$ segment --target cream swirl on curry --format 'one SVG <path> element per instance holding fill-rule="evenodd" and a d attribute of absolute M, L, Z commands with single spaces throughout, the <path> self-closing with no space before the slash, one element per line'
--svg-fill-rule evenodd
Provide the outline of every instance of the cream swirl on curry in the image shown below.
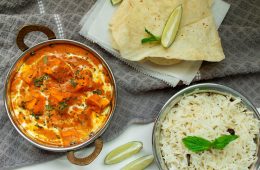
<path fill-rule="evenodd" d="M 109 117 L 112 108 L 111 105 L 113 98 L 113 85 L 107 69 L 91 52 L 77 46 L 66 44 L 55 44 L 53 45 L 44 47 L 36 51 L 34 55 L 24 62 L 11 81 L 11 96 L 12 114 L 20 129 L 30 137 L 38 142 L 53 146 L 62 147 L 70 146 L 82 143 L 88 139 L 99 130 L 101 129 Z"/>

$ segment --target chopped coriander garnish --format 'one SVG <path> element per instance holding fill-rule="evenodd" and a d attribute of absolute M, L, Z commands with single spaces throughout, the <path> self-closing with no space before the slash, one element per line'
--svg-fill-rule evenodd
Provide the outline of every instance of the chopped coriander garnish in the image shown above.
<path fill-rule="evenodd" d="M 75 75 L 78 76 L 80 72 L 80 70 L 76 70 Z"/>
<path fill-rule="evenodd" d="M 48 59 L 47 56 L 44 56 L 43 59 L 44 64 L 47 64 L 48 63 Z"/>
<path fill-rule="evenodd" d="M 34 81 L 34 85 L 37 87 L 41 87 L 39 86 L 43 85 L 43 81 L 48 79 L 50 77 L 46 74 L 38 78 L 36 78 L 32 81 Z"/>
<path fill-rule="evenodd" d="M 52 109 L 54 108 L 50 105 L 45 105 L 45 109 L 48 111 L 54 110 Z"/>
<path fill-rule="evenodd" d="M 95 90 L 94 89 L 93 94 L 101 95 L 102 93 L 103 92 L 99 89 Z"/>
<path fill-rule="evenodd" d="M 34 113 L 32 113 L 31 116 L 33 116 L 36 120 L 40 120 L 39 119 L 40 116 Z"/>
<path fill-rule="evenodd" d="M 141 41 L 142 44 L 152 42 L 158 42 L 162 39 L 158 36 L 156 36 L 149 31 L 149 30 L 145 28 L 145 32 L 149 35 L 151 36 L 146 38 L 143 38 Z"/>
<path fill-rule="evenodd" d="M 77 84 L 74 79 L 70 79 L 70 83 L 74 88 L 78 85 Z"/>
<path fill-rule="evenodd" d="M 49 119 L 53 114 L 52 114 L 48 112 L 47 115 Z"/>
<path fill-rule="evenodd" d="M 59 105 L 59 109 L 62 110 L 63 110 L 68 107 L 68 104 L 64 101 L 62 102 L 60 102 Z"/>
<path fill-rule="evenodd" d="M 34 125 L 39 128 L 44 128 L 41 126 L 37 123 L 37 124 Z"/>

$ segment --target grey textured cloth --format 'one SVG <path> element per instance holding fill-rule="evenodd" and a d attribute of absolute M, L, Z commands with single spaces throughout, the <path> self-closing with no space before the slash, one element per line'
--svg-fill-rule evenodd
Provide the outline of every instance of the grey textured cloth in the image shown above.
<path fill-rule="evenodd" d="M 58 38 L 64 38 L 76 40 L 86 44 L 96 49 L 105 59 L 111 67 L 115 75 L 118 88 L 118 106 L 112 121 L 106 132 L 104 133 L 103 138 L 107 141 L 112 139 L 121 133 L 129 124 L 136 123 L 147 123 L 154 120 L 165 101 L 183 86 L 179 86 L 175 88 L 171 88 L 163 82 L 145 75 L 134 70 L 122 62 L 118 60 L 95 44 L 86 40 L 77 33 L 80 29 L 78 24 L 83 14 L 87 12 L 95 2 L 94 0 L 26 0 L 1 0 L 0 5 L 0 107 L 1 111 L 0 116 L 0 169 L 10 169 L 26 165 L 47 161 L 64 154 L 53 153 L 37 149 L 26 141 L 15 131 L 7 117 L 3 102 L 3 88 L 7 71 L 19 56 L 21 52 L 16 45 L 15 41 L 18 31 L 23 25 L 32 24 L 41 24 L 50 27 L 56 34 Z M 253 101 L 256 106 L 260 106 L 260 0 L 227 0 L 231 4 L 231 8 L 220 29 L 220 33 L 224 50 L 226 55 L 226 59 L 219 63 L 212 63 L 204 62 L 200 72 L 201 77 L 200 81 L 214 82 L 230 86 L 239 91 Z M 40 33 L 32 33 L 27 36 L 26 43 L 31 46 L 46 39 L 44 35 Z"/>

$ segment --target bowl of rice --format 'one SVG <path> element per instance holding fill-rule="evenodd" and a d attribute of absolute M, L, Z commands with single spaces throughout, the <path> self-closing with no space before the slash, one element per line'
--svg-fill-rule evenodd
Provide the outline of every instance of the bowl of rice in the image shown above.
<path fill-rule="evenodd" d="M 153 150 L 157 164 L 161 170 L 186 170 L 184 169 L 195 170 L 232 170 L 259 169 L 259 143 L 260 115 L 257 110 L 249 100 L 238 92 L 228 87 L 217 84 L 204 83 L 190 86 L 180 91 L 170 98 L 161 110 L 155 122 L 153 133 Z M 221 149 L 214 149 L 214 147 L 199 152 L 195 152 L 189 149 L 184 143 L 184 139 L 193 136 L 202 138 L 214 142 L 218 136 L 230 136 L 235 134 L 238 138 L 231 142 Z"/>

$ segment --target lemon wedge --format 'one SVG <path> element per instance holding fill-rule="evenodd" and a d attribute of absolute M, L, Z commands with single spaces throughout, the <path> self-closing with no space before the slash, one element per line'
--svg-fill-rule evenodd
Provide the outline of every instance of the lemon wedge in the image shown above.
<path fill-rule="evenodd" d="M 170 47 L 172 43 L 173 43 L 176 37 L 179 27 L 182 15 L 182 5 L 180 5 L 174 9 L 169 18 L 167 21 L 162 34 L 161 42 L 162 46 L 166 48 Z"/>
<path fill-rule="evenodd" d="M 118 4 L 121 3 L 122 0 L 111 0 L 111 2 L 113 6 Z"/>
<path fill-rule="evenodd" d="M 111 151 L 106 157 L 104 162 L 106 163 L 104 164 L 110 165 L 108 164 L 113 164 L 121 162 L 123 160 L 128 158 L 133 155 L 137 153 L 141 150 L 143 146 L 142 142 L 137 141 L 133 141 L 120 146 Z"/>
<path fill-rule="evenodd" d="M 142 170 L 149 166 L 153 161 L 154 160 L 154 156 L 152 155 L 146 155 L 148 156 L 141 157 L 131 162 L 121 169 L 122 170 Z"/>

